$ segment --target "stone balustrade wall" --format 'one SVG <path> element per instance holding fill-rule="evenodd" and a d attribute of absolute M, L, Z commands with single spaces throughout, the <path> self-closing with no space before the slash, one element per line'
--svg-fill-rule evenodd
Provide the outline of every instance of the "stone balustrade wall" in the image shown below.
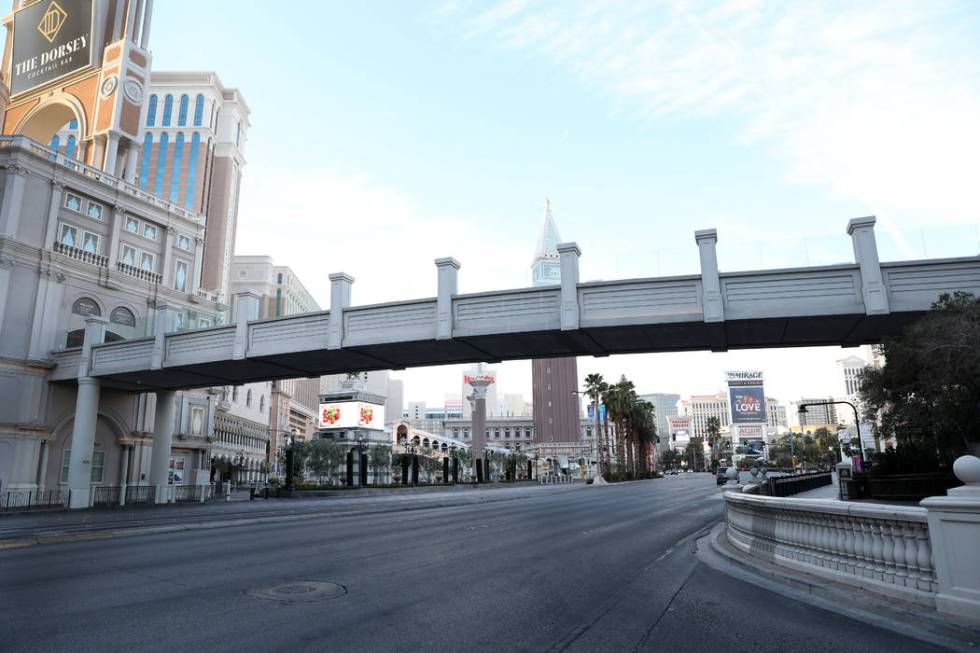
<path fill-rule="evenodd" d="M 725 494 L 728 522 L 728 539 L 735 547 L 752 556 L 824 578 L 922 604 L 934 606 L 938 586 L 931 548 L 927 512 L 924 508 L 870 504 L 852 504 L 836 501 L 756 496 L 729 492 Z"/>

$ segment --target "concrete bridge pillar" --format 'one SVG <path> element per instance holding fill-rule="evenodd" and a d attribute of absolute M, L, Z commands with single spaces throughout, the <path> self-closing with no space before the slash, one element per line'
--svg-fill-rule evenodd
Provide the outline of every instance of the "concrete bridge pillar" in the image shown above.
<path fill-rule="evenodd" d="M 705 322 L 717 322 L 724 321 L 724 306 L 721 291 L 716 249 L 718 237 L 716 229 L 708 229 L 695 231 L 695 239 L 699 249 L 702 284 L 702 308 Z"/>
<path fill-rule="evenodd" d="M 257 319 L 259 315 L 259 305 L 260 299 L 257 294 L 248 291 L 235 294 L 235 303 L 236 311 L 235 315 L 236 325 L 236 331 L 233 349 L 233 359 L 242 359 L 246 357 L 248 342 L 248 321 Z"/>
<path fill-rule="evenodd" d="M 331 299 L 328 323 L 327 345 L 326 349 L 341 349 L 343 340 L 343 311 L 351 306 L 351 289 L 355 278 L 345 273 L 341 272 L 328 275 L 331 283 Z"/>
<path fill-rule="evenodd" d="M 100 393 L 100 382 L 89 376 L 91 365 L 91 351 L 92 345 L 103 343 L 106 324 L 104 319 L 90 317 L 85 320 L 82 354 L 80 359 L 74 421 L 70 445 L 68 485 L 70 490 L 69 509 L 87 508 L 90 504 L 92 461 L 97 424 Z"/>
<path fill-rule="evenodd" d="M 557 249 L 559 253 L 561 280 L 560 300 L 561 312 L 561 330 L 577 330 L 579 326 L 578 286 L 579 280 L 579 260 L 581 251 L 575 242 L 557 244 Z"/>
<path fill-rule="evenodd" d="M 167 492 L 168 486 L 169 463 L 174 429 L 176 391 L 157 391 L 156 396 L 156 402 L 153 439 L 150 470 L 150 485 L 156 488 L 155 503 L 166 503 L 170 500 Z"/>
<path fill-rule="evenodd" d="M 851 219 L 848 224 L 847 233 L 851 236 L 854 250 L 855 260 L 860 269 L 862 289 L 862 293 L 867 315 L 890 313 L 887 294 L 882 275 L 874 231 L 876 220 L 874 216 Z"/>
<path fill-rule="evenodd" d="M 459 262 L 450 257 L 435 259 L 438 273 L 437 317 L 436 340 L 451 339 L 453 326 L 452 301 L 452 296 L 458 293 L 458 271 L 461 266 Z"/>
<path fill-rule="evenodd" d="M 156 303 L 155 310 L 154 334 L 155 338 L 150 368 L 154 370 L 161 369 L 166 357 L 165 347 L 166 343 L 165 337 L 172 329 L 173 320 L 176 309 L 166 304 L 166 302 L 160 301 Z"/>
<path fill-rule="evenodd" d="M 489 378 L 475 377 L 467 380 L 474 392 L 467 399 L 472 403 L 472 448 L 474 471 L 479 481 L 489 479 L 485 465 L 484 452 L 486 440 L 486 400 L 487 388 L 492 382 Z"/>

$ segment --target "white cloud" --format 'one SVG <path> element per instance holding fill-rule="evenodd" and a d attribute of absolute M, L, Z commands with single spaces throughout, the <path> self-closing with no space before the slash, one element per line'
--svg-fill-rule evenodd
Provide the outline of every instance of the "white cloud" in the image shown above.
<path fill-rule="evenodd" d="M 692 0 L 663 3 L 630 3 L 564 0 L 529 4 L 509 1 L 475 15 L 462 8 L 452 16 L 470 27 L 459 31 L 494 45 L 545 55 L 616 100 L 619 110 L 652 120 L 665 114 L 736 117 L 741 125 L 737 139 L 762 144 L 785 162 L 787 179 L 826 186 L 834 195 L 858 199 L 903 225 L 980 220 L 980 188 L 974 176 L 980 162 L 980 49 L 976 44 L 974 4 L 957 2 L 767 3 L 745 0 L 716 3 Z"/>

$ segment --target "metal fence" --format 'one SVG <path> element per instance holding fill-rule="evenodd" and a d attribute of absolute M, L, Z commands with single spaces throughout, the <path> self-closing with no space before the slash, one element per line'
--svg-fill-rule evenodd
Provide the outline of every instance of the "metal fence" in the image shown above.
<path fill-rule="evenodd" d="M 184 485 L 175 487 L 174 498 L 175 502 L 192 502 L 213 500 L 214 496 L 214 485 Z"/>
<path fill-rule="evenodd" d="M 155 486 L 131 486 L 126 488 L 126 504 L 150 504 L 154 503 L 155 497 Z"/>
<path fill-rule="evenodd" d="M 97 506 L 118 505 L 120 501 L 120 497 L 122 492 L 122 487 L 118 486 L 100 486 L 93 489 L 92 505 Z"/>
<path fill-rule="evenodd" d="M 69 490 L 53 489 L 51 490 L 13 490 L 0 492 L 0 512 L 7 512 L 46 509 L 66 508 L 69 500 Z"/>
<path fill-rule="evenodd" d="M 769 496 L 786 497 L 827 485 L 832 483 L 832 472 L 813 472 L 768 479 Z"/>

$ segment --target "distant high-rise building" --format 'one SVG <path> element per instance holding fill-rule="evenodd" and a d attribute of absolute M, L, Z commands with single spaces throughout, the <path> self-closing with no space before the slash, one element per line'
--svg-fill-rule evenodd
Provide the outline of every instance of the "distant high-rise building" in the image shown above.
<path fill-rule="evenodd" d="M 224 87 L 214 72 L 155 72 L 151 75 L 143 127 L 143 141 L 137 176 L 139 188 L 206 217 L 201 287 L 227 296 L 235 239 L 242 168 L 245 164 L 243 152 L 249 126 L 250 109 L 238 89 Z"/>
<path fill-rule="evenodd" d="M 426 406 L 425 402 L 415 401 L 408 401 L 408 420 L 420 420 L 424 419 L 426 411 Z"/>
<path fill-rule="evenodd" d="M 524 399 L 522 394 L 505 393 L 503 399 L 504 407 L 505 409 L 502 416 L 508 416 L 512 417 L 517 416 L 522 416 L 524 409 Z"/>
<path fill-rule="evenodd" d="M 320 307 L 289 266 L 276 266 L 270 256 L 237 256 L 233 258 L 229 283 L 227 289 L 232 295 L 233 310 L 237 312 L 235 297 L 237 293 L 250 292 L 259 297 L 259 318 L 269 318 L 318 311 Z M 270 461 L 274 468 L 278 458 L 272 454 L 284 445 L 286 435 L 295 432 L 296 440 L 310 440 L 316 428 L 319 400 L 320 382 L 318 378 L 282 380 L 267 382 L 271 399 L 269 417 L 270 447 Z"/>
<path fill-rule="evenodd" d="M 863 359 L 856 356 L 849 356 L 837 361 L 837 365 L 841 373 L 842 391 L 843 396 L 851 398 L 856 398 L 861 388 L 860 374 L 868 367 L 868 363 Z"/>
<path fill-rule="evenodd" d="M 670 432 L 670 428 L 667 417 L 678 415 L 678 403 L 680 400 L 680 396 L 676 394 L 664 393 L 654 393 L 639 395 L 639 399 L 649 402 L 653 405 L 654 414 L 656 421 L 657 432 L 663 442 L 667 441 L 664 436 Z"/>
<path fill-rule="evenodd" d="M 579 442 L 579 396 L 575 393 L 578 389 L 577 361 L 575 357 L 532 360 L 532 395 L 535 442 L 540 443 Z M 545 213 L 532 264 L 532 284 L 537 287 L 561 284 L 561 270 L 557 246 L 561 241 L 551 210 L 550 201 L 546 201 Z"/>
<path fill-rule="evenodd" d="M 692 395 L 689 400 L 682 402 L 686 414 L 692 417 L 693 436 L 707 439 L 707 424 L 709 418 L 714 417 L 718 419 L 720 428 L 725 429 L 730 426 L 730 415 L 728 393 L 723 391 L 715 395 Z"/>
<path fill-rule="evenodd" d="M 797 413 L 801 427 L 814 426 L 818 426 L 835 425 L 840 423 L 835 405 L 831 404 L 829 405 L 813 405 L 807 406 L 805 413 Z M 797 409 L 802 404 L 827 404 L 836 400 L 832 397 L 819 397 L 815 398 L 801 398 L 796 404 Z"/>

